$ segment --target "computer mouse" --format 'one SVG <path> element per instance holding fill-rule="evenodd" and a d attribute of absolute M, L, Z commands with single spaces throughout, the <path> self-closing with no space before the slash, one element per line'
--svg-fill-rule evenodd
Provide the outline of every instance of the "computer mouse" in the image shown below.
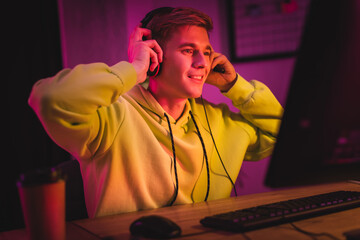
<path fill-rule="evenodd" d="M 347 240 L 359 240 L 360 238 L 360 228 L 358 229 L 354 229 L 350 231 L 344 232 L 343 235 L 345 235 L 346 239 Z"/>
<path fill-rule="evenodd" d="M 130 231 L 132 235 L 142 237 L 149 238 L 162 239 L 178 237 L 181 235 L 181 229 L 176 223 L 169 219 L 162 216 L 156 215 L 151 215 L 145 216 L 139 218 L 130 224 Z"/>

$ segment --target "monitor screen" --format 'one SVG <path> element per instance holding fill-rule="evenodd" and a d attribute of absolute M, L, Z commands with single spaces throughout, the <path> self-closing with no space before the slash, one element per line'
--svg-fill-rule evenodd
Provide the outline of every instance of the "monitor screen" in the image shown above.
<path fill-rule="evenodd" d="M 265 185 L 271 187 L 283 187 L 323 183 L 347 180 L 360 180 L 360 1 L 354 0 L 345 0 L 328 1 L 312 0 L 309 9 L 291 81 L 285 108 L 283 119 L 278 138 L 265 179 Z"/>

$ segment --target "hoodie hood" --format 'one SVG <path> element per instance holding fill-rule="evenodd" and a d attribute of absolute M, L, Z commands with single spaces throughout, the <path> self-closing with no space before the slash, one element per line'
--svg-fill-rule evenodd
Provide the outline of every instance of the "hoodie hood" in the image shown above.
<path fill-rule="evenodd" d="M 183 112 L 180 118 L 176 120 L 166 112 L 149 91 L 144 87 L 140 85 L 135 85 L 130 91 L 122 96 L 131 103 L 136 108 L 140 107 L 148 113 L 152 118 L 160 123 L 164 121 L 166 122 L 165 113 L 168 115 L 171 124 L 173 124 L 176 126 L 182 126 L 188 123 L 190 119 L 189 111 L 191 110 L 191 104 L 187 100 Z"/>

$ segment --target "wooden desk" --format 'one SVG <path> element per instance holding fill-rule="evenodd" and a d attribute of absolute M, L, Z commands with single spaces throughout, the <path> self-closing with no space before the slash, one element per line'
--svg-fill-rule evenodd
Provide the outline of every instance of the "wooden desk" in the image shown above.
<path fill-rule="evenodd" d="M 71 223 L 72 222 L 67 222 L 66 225 L 66 240 L 99 240 L 99 238 L 93 234 L 88 232 L 75 224 Z M 4 232 L 0 232 L 0 240 L 27 240 L 27 234 L 26 229 L 15 229 L 17 230 L 13 230 Z"/>
<path fill-rule="evenodd" d="M 83 234 L 83 238 L 77 239 L 104 239 L 108 240 L 127 239 L 132 239 L 129 230 L 129 225 L 136 219 L 142 216 L 155 214 L 167 217 L 177 223 L 182 229 L 183 236 L 181 239 L 263 239 L 312 239 L 296 230 L 289 224 L 284 224 L 277 226 L 248 232 L 244 234 L 240 233 L 233 233 L 205 228 L 198 222 L 203 217 L 236 209 L 246 208 L 269 203 L 334 191 L 341 190 L 349 190 L 360 191 L 360 185 L 352 183 L 338 183 L 331 184 L 305 187 L 248 195 L 226 199 L 186 205 L 175 206 L 143 211 L 91 219 L 76 220 L 68 223 L 67 236 L 71 239 L 75 239 L 73 234 Z M 327 232 L 340 239 L 345 239 L 344 232 L 360 228 L 360 208 L 349 210 L 295 222 L 296 226 L 304 230 L 317 233 Z M 329 237 L 323 236 L 315 239 L 330 239 Z M 0 233 L 0 240 L 9 238 L 2 238 L 4 233 Z M 18 238 L 14 237 L 8 239 L 22 239 Z M 25 231 L 23 230 L 14 230 L 17 231 Z"/>

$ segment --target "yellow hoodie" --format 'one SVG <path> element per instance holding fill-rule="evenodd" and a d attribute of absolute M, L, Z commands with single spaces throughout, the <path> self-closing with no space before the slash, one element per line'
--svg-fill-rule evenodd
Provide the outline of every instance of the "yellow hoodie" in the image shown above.
<path fill-rule="evenodd" d="M 99 216 L 161 207 L 169 204 L 174 197 L 176 185 L 170 130 L 162 107 L 144 87 L 136 84 L 136 72 L 129 62 L 121 62 L 111 67 L 101 63 L 79 65 L 72 69 L 64 69 L 52 78 L 42 79 L 35 84 L 29 99 L 29 103 L 36 113 L 50 137 L 60 146 L 73 155 L 80 163 L 84 184 L 85 198 L 89 217 Z M 236 180 L 243 160 L 259 160 L 271 154 L 275 141 L 283 109 L 268 88 L 260 82 L 254 81 L 248 82 L 238 75 L 238 79 L 234 86 L 224 95 L 231 99 L 234 106 L 239 109 L 239 113 L 232 113 L 225 104 L 215 105 L 205 101 L 203 106 L 200 99 L 188 99 L 184 112 L 177 122 L 169 115 L 176 154 L 176 161 L 178 180 L 178 195 L 174 204 L 183 204 L 204 201 L 208 184 L 207 171 L 203 148 L 199 136 L 203 139 L 209 163 L 209 200 L 229 197 L 232 190 L 232 185 L 226 174 L 226 169 L 232 180 Z M 204 106 L 215 142 L 225 167 L 224 169 L 215 148 L 205 116 Z M 199 135 L 189 112 L 191 111 L 199 128 Z"/>

